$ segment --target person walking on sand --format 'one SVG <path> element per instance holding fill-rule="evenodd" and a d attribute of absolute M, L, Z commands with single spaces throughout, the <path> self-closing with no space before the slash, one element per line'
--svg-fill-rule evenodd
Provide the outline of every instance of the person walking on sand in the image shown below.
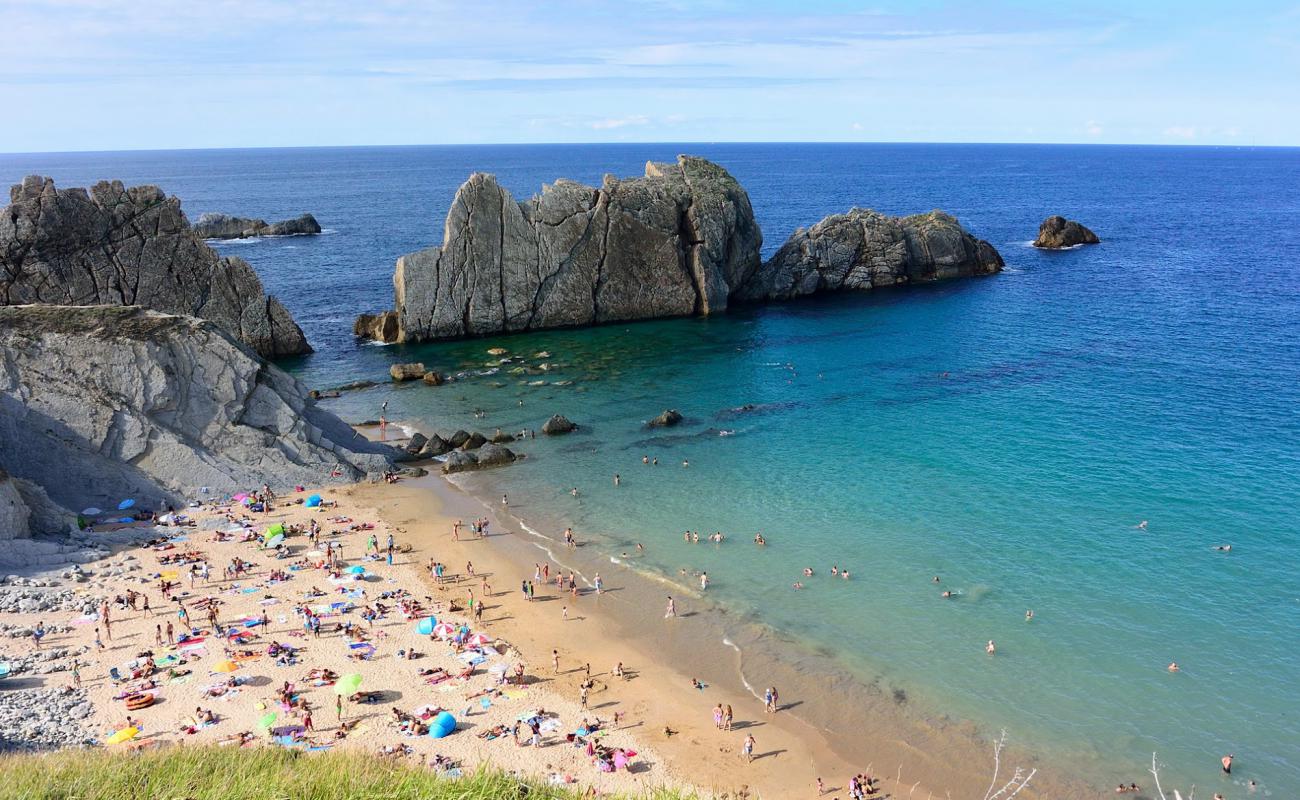
<path fill-rule="evenodd" d="M 670 596 L 668 596 L 665 618 L 676 618 L 675 600 Z"/>
<path fill-rule="evenodd" d="M 756 741 L 753 735 L 749 733 L 745 738 L 742 749 L 743 754 L 748 763 L 754 761 L 754 750 L 756 743 Z"/>
<path fill-rule="evenodd" d="M 559 674 L 560 668 L 560 658 L 558 653 L 558 649 L 553 649 L 552 655 L 553 669 L 555 674 Z"/>
<path fill-rule="evenodd" d="M 39 650 L 41 645 L 41 640 L 46 636 L 47 632 L 42 620 L 38 622 L 32 633 L 35 650 Z"/>

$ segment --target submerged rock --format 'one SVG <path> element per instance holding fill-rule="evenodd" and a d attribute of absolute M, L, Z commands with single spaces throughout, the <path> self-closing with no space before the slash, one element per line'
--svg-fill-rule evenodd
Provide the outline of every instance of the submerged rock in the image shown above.
<path fill-rule="evenodd" d="M 144 307 L 171 314 L 182 314 L 211 320 L 267 358 L 309 353 L 312 349 L 288 311 L 275 298 L 267 296 L 254 270 L 240 258 L 223 257 L 203 243 L 184 217 L 179 200 L 150 185 L 126 189 L 121 182 L 101 182 L 88 189 L 56 189 L 53 180 L 31 175 L 10 190 L 11 204 L 0 215 L 0 305 L 45 304 L 72 306 L 114 305 Z"/>
<path fill-rule="evenodd" d="M 307 390 L 292 377 L 262 359 L 214 323 L 190 317 L 166 315 L 136 307 L 28 306 L 0 307 L 0 468 L 44 487 L 54 501 L 67 508 L 114 507 L 123 498 L 178 504 L 202 494 L 218 496 L 266 484 L 283 491 L 299 484 L 344 483 L 387 469 L 394 449 L 361 438 L 341 420 L 306 398 Z"/>
<path fill-rule="evenodd" d="M 542 430 L 544 434 L 553 435 L 565 434 L 576 430 L 578 426 L 574 423 L 565 417 L 557 414 L 548 419 L 542 426 Z"/>
<path fill-rule="evenodd" d="M 1095 244 L 1100 242 L 1099 237 L 1091 230 L 1074 220 L 1068 220 L 1061 216 L 1055 215 L 1049 217 L 1041 223 L 1038 235 L 1033 244 L 1036 248 L 1049 249 L 1061 249 L 1083 244 Z"/>
<path fill-rule="evenodd" d="M 205 239 L 224 239 L 249 238 L 267 236 L 312 235 L 321 233 L 321 227 L 313 216 L 307 213 L 296 218 L 270 224 L 263 220 L 237 217 L 219 213 L 204 213 L 194 224 L 193 229 L 196 234 Z"/>

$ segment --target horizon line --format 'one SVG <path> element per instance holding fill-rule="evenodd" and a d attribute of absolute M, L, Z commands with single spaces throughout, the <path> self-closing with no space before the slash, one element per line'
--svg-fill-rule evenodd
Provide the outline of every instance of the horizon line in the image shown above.
<path fill-rule="evenodd" d="M 148 147 L 104 150 L 74 149 L 0 152 L 0 157 L 141 153 L 204 152 L 286 150 L 310 150 L 505 147 L 572 147 L 692 145 L 770 145 L 933 146 L 990 146 L 1087 147 L 1136 147 L 1182 149 L 1300 149 L 1300 145 L 1211 143 L 1094 142 L 990 141 L 913 141 L 891 140 L 869 141 L 845 140 L 699 140 L 692 141 L 647 140 L 639 141 L 495 142 L 366 144 L 263 145 L 158 148 Z"/>

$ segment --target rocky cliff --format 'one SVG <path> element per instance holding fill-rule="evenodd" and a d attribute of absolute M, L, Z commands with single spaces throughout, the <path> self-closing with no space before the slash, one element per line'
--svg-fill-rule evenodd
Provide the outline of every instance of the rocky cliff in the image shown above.
<path fill-rule="evenodd" d="M 215 495 L 268 484 L 281 489 L 296 485 L 354 481 L 388 466 L 389 447 L 368 443 L 334 415 L 317 408 L 297 381 L 261 358 L 213 322 L 120 306 L 62 307 L 28 305 L 0 307 L 0 468 L 44 487 L 55 501 L 72 510 L 94 505 L 109 509 L 128 496 L 148 505 L 197 497 L 205 486 Z"/>
<path fill-rule="evenodd" d="M 701 159 L 682 157 L 674 164 L 648 164 L 644 178 L 621 180 L 608 176 L 599 188 L 562 180 L 544 187 L 540 195 L 520 204 L 489 175 L 475 174 L 458 190 L 446 221 L 442 245 L 399 258 L 395 278 L 398 325 L 361 325 L 382 334 L 389 329 L 395 340 L 411 341 L 723 311 L 731 291 L 759 268 L 761 239 L 746 192 L 724 169 Z"/>
<path fill-rule="evenodd" d="M 310 346 L 289 313 L 276 299 L 267 296 L 254 270 L 240 258 L 222 258 L 195 234 L 182 212 L 179 200 L 150 185 L 126 189 L 121 182 L 101 182 L 88 189 L 57 189 L 51 179 L 31 176 L 11 189 L 11 204 L 0 215 L 0 306 L 37 303 L 61 305 L 138 305 L 168 313 L 196 316 L 213 321 L 267 358 L 311 352 Z"/>
<path fill-rule="evenodd" d="M 738 299 L 748 301 L 787 299 L 823 291 L 858 290 L 995 273 L 1005 264 L 993 245 L 970 235 L 953 216 L 937 211 L 897 219 L 874 211 L 855 208 L 844 214 L 831 215 L 809 228 L 797 230 L 751 280 L 740 288 Z"/>
<path fill-rule="evenodd" d="M 321 233 L 321 227 L 312 214 L 305 214 L 293 219 L 269 224 L 264 220 L 238 217 L 217 213 L 205 213 L 194 223 L 193 228 L 196 235 L 204 239 L 228 239 L 270 236 L 312 235 Z"/>
<path fill-rule="evenodd" d="M 396 310 L 357 318 L 355 334 L 384 341 L 416 341 L 653 318 L 724 312 L 731 303 L 784 299 L 826 290 L 857 289 L 996 272 L 1003 264 L 994 247 L 969 235 L 952 217 L 939 212 L 898 219 L 857 208 L 797 232 L 767 264 L 760 263 L 761 236 L 746 191 L 724 168 L 702 159 L 680 155 L 674 164 L 648 163 L 644 177 L 622 180 L 607 176 L 600 188 L 559 180 L 525 203 L 517 202 L 491 175 L 475 174 L 459 188 L 446 220 L 442 245 L 401 257 L 394 275 Z"/>

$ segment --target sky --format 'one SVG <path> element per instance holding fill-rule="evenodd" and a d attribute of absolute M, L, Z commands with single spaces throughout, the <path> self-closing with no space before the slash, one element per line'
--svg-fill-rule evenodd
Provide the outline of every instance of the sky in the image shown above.
<path fill-rule="evenodd" d="M 0 152 L 284 146 L 559 142 L 866 141 L 1300 145 L 1300 2 L 1126 0 L 1031 2 L 819 2 L 815 0 L 575 0 L 567 2 L 492 0 L 130 0 L 0 0 Z"/>

